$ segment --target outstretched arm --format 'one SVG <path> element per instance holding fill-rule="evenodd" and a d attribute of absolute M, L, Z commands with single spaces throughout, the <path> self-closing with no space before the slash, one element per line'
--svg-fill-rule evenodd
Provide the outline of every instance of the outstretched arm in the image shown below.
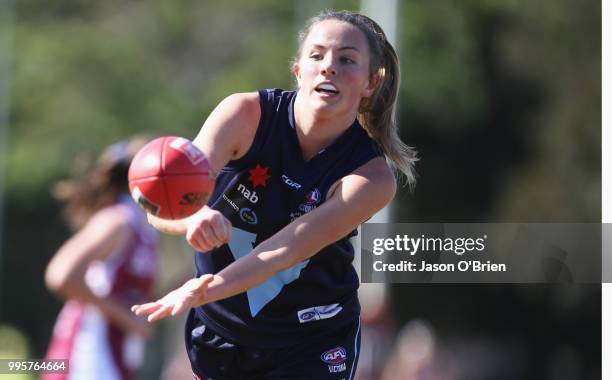
<path fill-rule="evenodd" d="M 394 177 L 383 158 L 375 158 L 351 174 L 340 180 L 327 201 L 309 213 L 300 217 L 259 245 L 249 254 L 236 261 L 215 275 L 204 275 L 197 279 L 192 279 L 182 287 L 155 302 L 131 308 L 138 315 L 149 314 L 149 322 L 171 315 L 175 315 L 191 307 L 195 307 L 241 293 L 264 282 L 277 273 L 309 258 L 326 246 L 341 239 L 391 201 L 395 193 L 396 187 Z"/>

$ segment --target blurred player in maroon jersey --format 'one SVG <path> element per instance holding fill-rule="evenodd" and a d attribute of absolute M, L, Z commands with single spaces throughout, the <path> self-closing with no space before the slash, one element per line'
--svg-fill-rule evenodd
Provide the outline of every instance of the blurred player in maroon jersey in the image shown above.
<path fill-rule="evenodd" d="M 145 215 L 127 194 L 127 173 L 132 157 L 145 141 L 137 138 L 126 141 L 121 141 L 107 148 L 90 171 L 80 178 L 59 183 L 55 189 L 55 196 L 65 203 L 65 213 L 70 224 L 77 232 L 56 252 L 47 268 L 45 278 L 48 288 L 67 300 L 56 322 L 46 359 L 69 359 L 69 374 L 45 374 L 42 379 L 131 379 L 139 366 L 144 350 L 144 340 L 149 334 L 149 329 L 143 321 L 129 312 L 129 306 L 150 297 L 157 268 L 157 233 L 148 225 Z"/>

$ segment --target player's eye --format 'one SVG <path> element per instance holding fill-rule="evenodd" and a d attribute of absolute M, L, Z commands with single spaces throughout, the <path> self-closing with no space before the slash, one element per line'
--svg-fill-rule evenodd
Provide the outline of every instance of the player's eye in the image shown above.
<path fill-rule="evenodd" d="M 346 63 L 352 64 L 350 63 L 355 63 L 355 62 L 352 58 L 348 57 L 341 57 L 339 62 Z"/>
<path fill-rule="evenodd" d="M 317 60 L 318 60 L 322 59 L 322 55 L 321 54 L 317 52 L 312 52 L 314 53 L 311 53 L 309 57 L 312 59 Z"/>

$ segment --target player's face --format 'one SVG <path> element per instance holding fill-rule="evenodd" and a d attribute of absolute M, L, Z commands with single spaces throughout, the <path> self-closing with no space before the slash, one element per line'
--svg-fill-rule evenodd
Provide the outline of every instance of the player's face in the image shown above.
<path fill-rule="evenodd" d="M 310 109 L 322 116 L 331 116 L 338 114 L 354 113 L 356 117 L 362 98 L 371 96 L 376 86 L 369 73 L 370 55 L 366 37 L 361 30 L 351 24 L 336 20 L 326 20 L 313 25 L 304 42 L 299 61 L 294 66 L 293 70 L 297 80 L 300 91 Z"/>

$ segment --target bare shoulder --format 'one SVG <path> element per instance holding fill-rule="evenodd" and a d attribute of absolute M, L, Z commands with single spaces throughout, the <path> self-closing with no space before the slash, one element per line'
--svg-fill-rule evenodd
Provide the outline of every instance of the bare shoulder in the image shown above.
<path fill-rule="evenodd" d="M 195 145 L 199 147 L 210 159 L 216 173 L 231 160 L 239 158 L 247 152 L 251 145 L 258 127 L 261 114 L 259 96 L 257 92 L 232 94 L 221 101 L 208 117 L 194 141 Z"/>
<path fill-rule="evenodd" d="M 392 200 L 396 192 L 397 186 L 395 178 L 390 167 L 382 157 L 378 157 L 369 161 L 351 173 L 341 179 L 337 183 L 332 189 L 333 194 L 341 192 L 343 197 L 350 197 L 359 196 L 359 198 L 368 198 L 374 207 L 381 208 Z"/>
<path fill-rule="evenodd" d="M 396 181 L 393 172 L 383 157 L 376 157 L 355 170 L 351 175 L 360 176 L 368 179 L 378 185 L 386 187 L 389 190 L 396 188 Z"/>
<path fill-rule="evenodd" d="M 249 124 L 258 124 L 252 121 L 258 121 L 261 114 L 259 94 L 258 92 L 248 92 L 246 93 L 235 93 L 227 97 L 220 103 L 219 107 L 235 112 L 235 116 L 248 119 Z"/>

